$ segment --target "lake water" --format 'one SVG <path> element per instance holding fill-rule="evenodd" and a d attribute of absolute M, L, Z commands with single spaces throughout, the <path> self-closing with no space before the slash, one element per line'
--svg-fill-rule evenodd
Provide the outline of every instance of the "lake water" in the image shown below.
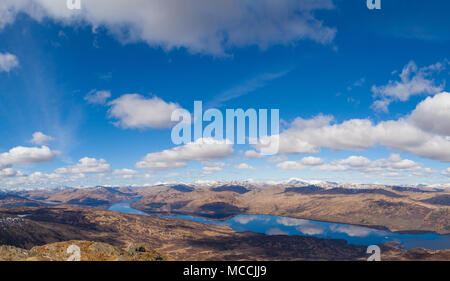
<path fill-rule="evenodd" d="M 421 234 L 403 234 L 359 226 L 345 224 L 324 222 L 268 215 L 238 215 L 230 219 L 223 221 L 215 221 L 202 218 L 182 215 L 183 216 L 164 216 L 170 218 L 174 218 L 185 219 L 205 223 L 228 226 L 237 231 L 248 231 L 267 234 L 268 235 L 296 235 L 311 236 L 323 238 L 345 239 L 349 244 L 364 245 L 375 245 L 384 244 L 390 242 L 397 242 L 407 249 L 421 247 L 431 249 L 450 249 L 450 235 L 440 235 L 431 233 Z M 139 199 L 135 199 L 117 203 L 112 205 L 109 209 L 110 210 L 134 214 L 148 215 L 148 214 L 130 207 L 131 203 Z"/>
<path fill-rule="evenodd" d="M 147 215 L 149 215 L 148 214 L 139 210 L 135 209 L 130 206 L 130 204 L 140 199 L 138 198 L 134 198 L 136 199 L 133 199 L 116 203 L 111 206 L 108 210 L 115 211 L 132 214 Z"/>

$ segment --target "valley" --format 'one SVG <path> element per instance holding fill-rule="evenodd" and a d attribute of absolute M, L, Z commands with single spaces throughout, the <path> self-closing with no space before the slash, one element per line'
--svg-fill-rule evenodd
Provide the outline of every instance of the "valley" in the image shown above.
<path fill-rule="evenodd" d="M 342 239 L 322 238 L 299 234 L 291 235 L 273 233 L 269 234 L 234 230 L 226 225 L 174 218 L 166 218 L 162 216 L 189 215 L 215 221 L 223 221 L 239 215 L 267 215 L 336 223 L 340 223 L 402 233 L 427 233 L 450 234 L 450 208 L 447 204 L 449 191 L 432 188 L 417 188 L 378 186 L 345 186 L 315 185 L 302 183 L 270 185 L 228 183 L 212 185 L 197 185 L 171 184 L 145 187 L 95 187 L 82 189 L 68 188 L 56 190 L 27 190 L 1 194 L 0 204 L 7 207 L 0 208 L 0 245 L 7 245 L 28 251 L 35 247 L 74 240 L 104 243 L 124 250 L 128 245 L 140 243 L 160 253 L 170 260 L 365 260 L 367 246 L 351 244 Z M 450 260 L 450 250 L 434 250 L 421 248 L 405 250 L 394 243 L 382 244 L 383 260 Z M 128 206 L 150 215 L 132 214 L 107 210 L 112 205 L 120 202 L 129 202 Z M 115 261 L 120 255 L 109 258 Z M 33 255 L 27 254 L 31 260 Z"/>
<path fill-rule="evenodd" d="M 48 259 L 58 260 L 57 248 L 44 245 L 75 240 L 106 243 L 114 247 L 125 248 L 132 244 L 141 244 L 155 251 L 168 260 L 363 260 L 367 258 L 366 247 L 349 244 L 344 240 L 334 239 L 325 239 L 303 236 L 267 235 L 249 232 L 236 232 L 227 227 L 201 223 L 186 220 L 127 214 L 105 210 L 90 208 L 60 207 L 31 207 L 0 210 L 0 220 L 4 222 L 0 228 L 0 244 L 4 246 L 0 250 L 0 259 L 19 260 L 26 258 L 28 254 L 23 254 L 11 257 L 11 251 L 20 252 L 17 248 L 33 252 L 36 246 L 44 246 L 43 250 L 53 248 L 53 253 L 46 254 Z M 439 250 L 435 251 L 426 249 L 403 250 L 398 248 L 393 244 L 381 245 L 384 260 L 450 260 L 450 250 Z M 7 245 L 16 248 L 4 248 Z M 115 256 L 110 259 L 119 258 Z"/>
<path fill-rule="evenodd" d="M 448 199 L 450 192 L 423 189 L 405 190 L 400 191 L 387 187 L 378 186 L 359 188 L 330 187 L 326 188 L 312 185 L 274 185 L 265 187 L 245 186 L 241 185 L 239 189 L 227 187 L 199 187 L 194 190 L 181 192 L 169 186 L 159 186 L 143 189 L 138 192 L 141 199 L 133 203 L 132 207 L 149 213 L 162 214 L 183 214 L 203 217 L 213 219 L 223 219 L 230 218 L 238 214 L 261 214 L 282 216 L 313 220 L 367 226 L 402 232 L 433 232 L 441 234 L 450 234 L 450 210 Z"/>

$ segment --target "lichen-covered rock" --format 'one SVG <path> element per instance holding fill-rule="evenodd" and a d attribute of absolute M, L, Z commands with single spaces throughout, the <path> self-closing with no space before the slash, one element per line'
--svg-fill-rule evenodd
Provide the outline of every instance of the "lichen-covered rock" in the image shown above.
<path fill-rule="evenodd" d="M 2 245 L 4 246 L 0 246 L 0 261 L 9 261 L 17 259 L 26 259 L 28 256 L 28 251 L 20 248 L 18 248 L 11 246 L 6 246 Z"/>

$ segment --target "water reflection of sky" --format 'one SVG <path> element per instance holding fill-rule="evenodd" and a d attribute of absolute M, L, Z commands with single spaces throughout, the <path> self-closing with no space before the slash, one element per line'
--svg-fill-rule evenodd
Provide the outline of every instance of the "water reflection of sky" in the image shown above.
<path fill-rule="evenodd" d="M 423 234 L 403 234 L 380 230 L 359 226 L 344 224 L 314 221 L 294 218 L 264 215 L 239 215 L 235 217 L 224 221 L 214 221 L 202 218 L 187 216 L 169 216 L 173 218 L 180 218 L 195 221 L 229 226 L 236 231 L 249 231 L 271 235 L 302 235 L 326 238 L 343 239 L 352 244 L 363 245 L 377 245 L 389 242 L 398 242 L 407 249 L 420 247 L 432 249 L 450 249 L 450 235 L 440 235 L 431 233 Z M 135 199 L 117 203 L 112 205 L 109 210 L 135 214 L 148 215 L 143 212 L 130 207 L 130 203 L 139 199 Z"/>
<path fill-rule="evenodd" d="M 430 233 L 424 234 L 403 234 L 380 230 L 359 226 L 335 223 L 323 222 L 292 218 L 264 215 L 239 215 L 231 219 L 224 221 L 213 221 L 205 219 L 188 216 L 175 216 L 178 218 L 188 219 L 200 222 L 227 225 L 237 231 L 249 231 L 267 234 L 268 235 L 303 235 L 324 238 L 345 239 L 348 243 L 362 245 L 383 244 L 389 242 L 398 242 L 407 249 L 418 247 L 434 249 L 450 249 L 450 235 L 439 235 Z"/>
<path fill-rule="evenodd" d="M 139 210 L 132 208 L 131 208 L 130 204 L 138 200 L 138 198 L 134 198 L 136 199 L 133 199 L 117 203 L 113 204 L 108 210 L 121 212 L 124 213 L 135 214 L 144 215 L 148 215 L 148 214 Z"/>

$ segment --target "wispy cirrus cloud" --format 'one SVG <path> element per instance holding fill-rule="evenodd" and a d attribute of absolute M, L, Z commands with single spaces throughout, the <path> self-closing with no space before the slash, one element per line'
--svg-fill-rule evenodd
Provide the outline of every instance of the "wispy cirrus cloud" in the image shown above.
<path fill-rule="evenodd" d="M 219 107 L 228 101 L 251 93 L 259 89 L 264 87 L 273 80 L 277 79 L 286 75 L 290 71 L 286 70 L 286 71 L 271 73 L 265 73 L 252 78 L 245 81 L 241 84 L 231 88 L 225 91 L 217 96 L 212 100 L 206 103 L 206 107 Z"/>

